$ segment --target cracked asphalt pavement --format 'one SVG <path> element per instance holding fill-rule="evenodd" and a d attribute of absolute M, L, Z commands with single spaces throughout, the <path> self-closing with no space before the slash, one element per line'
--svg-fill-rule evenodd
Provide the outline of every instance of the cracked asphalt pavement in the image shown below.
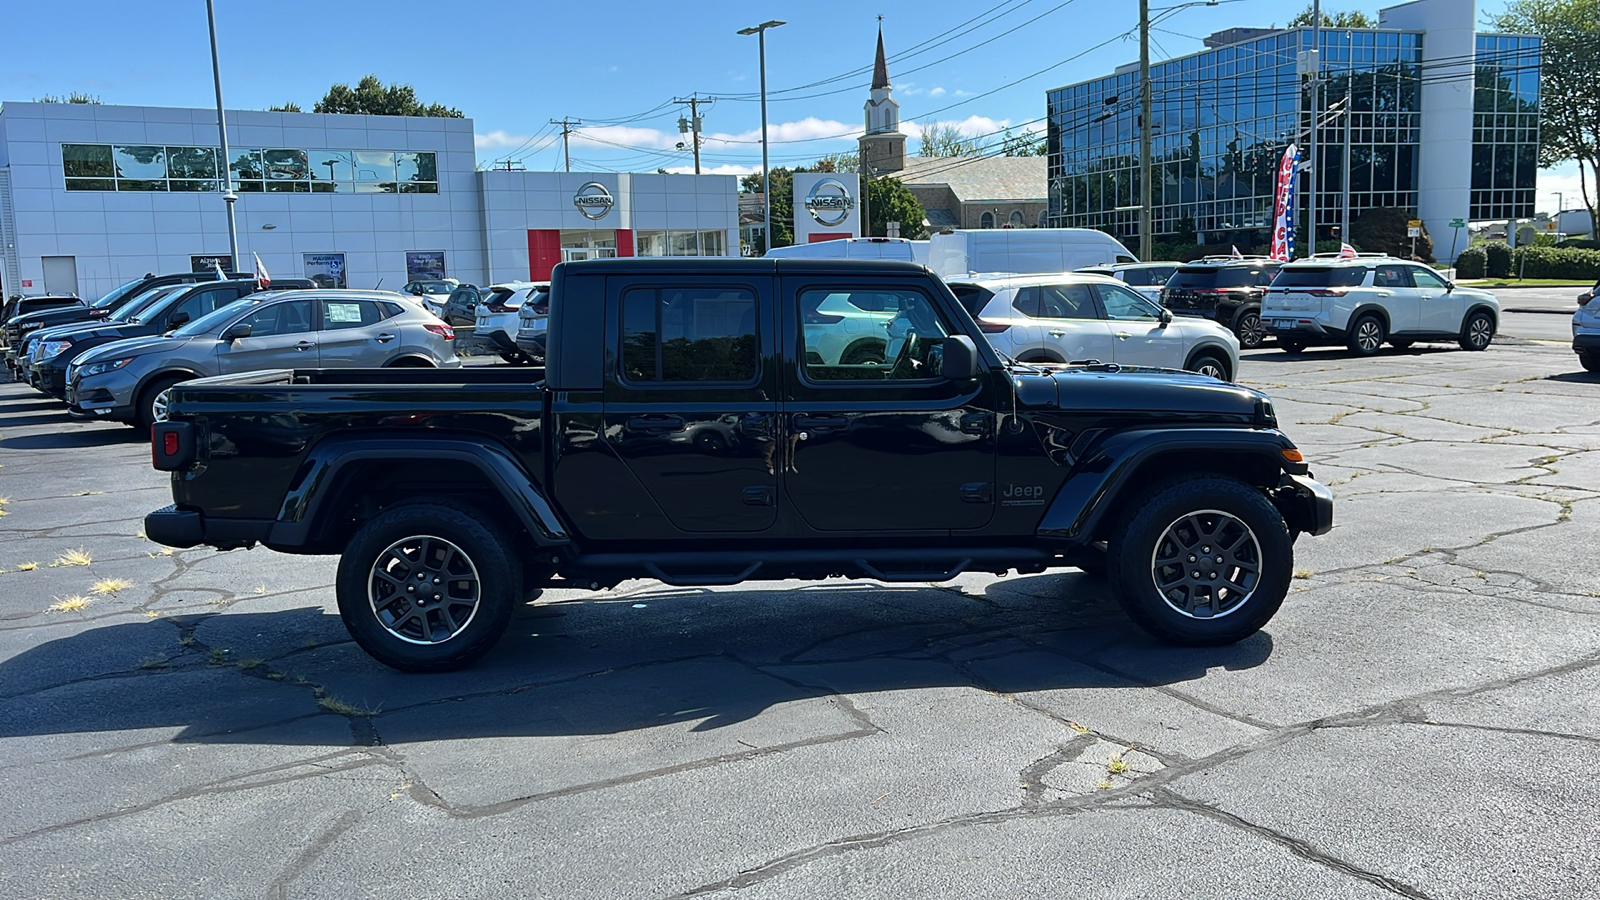
<path fill-rule="evenodd" d="M 442 676 L 404 676 L 374 663 L 351 644 L 333 609 L 334 560 L 252 552 L 166 551 L 141 536 L 142 515 L 170 501 L 139 434 L 119 426 L 77 423 L 19 384 L 0 387 L 0 898 L 562 897 L 865 898 L 1039 896 L 1382 898 L 1595 897 L 1600 891 L 1600 715 L 1600 557 L 1593 541 L 1600 518 L 1600 378 L 1581 374 L 1567 347 L 1506 337 L 1482 354 L 1429 346 L 1357 361 L 1333 352 L 1247 354 L 1242 380 L 1273 395 L 1285 427 L 1338 497 L 1334 532 L 1299 542 L 1294 592 L 1264 632 L 1234 647 L 1179 650 L 1156 645 L 1126 622 L 1101 581 L 1076 571 L 909 587 L 840 580 L 686 591 L 638 581 L 601 594 L 551 592 L 518 612 L 510 636 L 477 669 Z"/>

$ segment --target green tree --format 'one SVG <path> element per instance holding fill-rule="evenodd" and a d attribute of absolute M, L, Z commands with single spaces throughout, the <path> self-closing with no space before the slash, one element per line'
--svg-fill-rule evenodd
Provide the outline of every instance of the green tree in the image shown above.
<path fill-rule="evenodd" d="M 887 237 L 887 222 L 900 222 L 899 237 L 916 240 L 926 238 L 925 212 L 919 201 L 900 180 L 892 177 L 883 177 L 868 182 L 867 191 L 870 221 L 866 232 L 868 236 Z"/>
<path fill-rule="evenodd" d="M 1002 140 L 1002 155 L 1016 157 L 1031 157 L 1047 155 L 1047 140 L 1044 134 L 1027 130 L 1018 135 L 1014 135 L 1011 130 L 1007 129 Z"/>
<path fill-rule="evenodd" d="M 923 157 L 952 157 L 978 155 L 979 150 L 975 142 L 965 138 L 955 125 L 929 125 L 921 127 L 919 155 Z"/>
<path fill-rule="evenodd" d="M 770 205 L 772 226 L 771 247 L 787 246 L 793 244 L 793 173 L 804 169 L 791 170 L 782 167 L 771 170 L 770 191 L 765 201 Z M 741 190 L 757 193 L 764 191 L 764 183 L 761 175 L 757 173 L 742 177 L 740 182 Z M 769 245 L 759 238 L 755 243 L 755 256 L 764 255 Z"/>
<path fill-rule="evenodd" d="M 1567 160 L 1577 160 L 1583 199 L 1591 215 L 1591 233 L 1600 234 L 1600 220 L 1590 189 L 1589 175 L 1600 179 L 1600 68 L 1594 65 L 1597 24 L 1600 20 L 1600 0 L 1510 0 L 1503 12 L 1490 20 L 1497 31 L 1519 34 L 1535 34 L 1542 38 L 1540 77 L 1540 135 L 1539 164 L 1545 168 Z"/>
<path fill-rule="evenodd" d="M 1361 11 L 1344 11 L 1331 14 L 1325 11 L 1322 14 L 1322 28 L 1376 28 L 1377 24 L 1371 17 Z M 1313 23 L 1313 8 L 1309 4 L 1302 12 L 1289 21 L 1288 27 L 1310 27 Z"/>
<path fill-rule="evenodd" d="M 278 112 L 286 112 L 299 113 L 303 112 L 302 108 L 295 101 L 288 101 L 280 105 L 276 105 L 269 107 L 269 111 Z"/>
<path fill-rule="evenodd" d="M 848 153 L 830 153 L 817 160 L 812 166 L 810 170 L 815 172 L 848 173 L 859 171 L 859 154 L 854 152 Z"/>
<path fill-rule="evenodd" d="M 45 95 L 34 100 L 39 103 L 60 103 L 90 105 L 101 105 L 101 99 L 97 96 L 76 92 L 72 92 L 64 97 L 53 95 Z"/>
<path fill-rule="evenodd" d="M 397 83 L 386 86 L 374 75 L 369 74 L 361 79 L 354 89 L 345 84 L 335 84 L 313 108 L 315 113 L 334 113 L 403 116 L 464 117 L 460 110 L 438 104 L 423 105 L 416 99 L 413 87 Z"/>

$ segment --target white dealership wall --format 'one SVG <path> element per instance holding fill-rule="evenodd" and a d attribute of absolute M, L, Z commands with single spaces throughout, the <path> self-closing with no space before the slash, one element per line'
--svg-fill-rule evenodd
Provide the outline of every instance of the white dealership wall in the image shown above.
<path fill-rule="evenodd" d="M 641 231 L 724 231 L 727 253 L 738 255 L 737 180 L 734 176 L 477 171 L 471 119 L 229 111 L 227 117 L 230 148 L 431 151 L 437 155 L 438 193 L 240 193 L 236 206 L 241 264 L 248 268 L 255 252 L 275 277 L 304 277 L 303 254 L 344 253 L 349 286 L 399 288 L 406 280 L 406 251 L 444 251 L 448 276 L 477 284 L 530 278 L 530 231 L 610 230 L 627 234 L 627 256 L 634 252 L 630 236 Z M 61 144 L 87 144 L 213 147 L 218 145 L 215 110 L 7 102 L 0 109 L 0 287 L 6 294 L 44 294 L 44 257 L 73 257 L 80 296 L 93 297 L 147 272 L 189 271 L 191 255 L 228 255 L 225 204 L 217 192 L 66 191 Z M 586 219 L 572 201 L 578 189 L 592 181 L 606 186 L 615 203 L 600 220 Z"/>
<path fill-rule="evenodd" d="M 0 112 L 0 164 L 9 168 L 13 231 L 0 218 L 0 248 L 6 253 L 5 292 L 43 293 L 43 256 L 72 256 L 76 261 L 79 295 L 90 298 L 147 272 L 189 271 L 191 254 L 228 255 L 225 205 L 219 193 L 65 191 L 61 151 L 62 143 L 218 147 L 215 110 L 6 102 Z M 405 283 L 405 251 L 444 251 L 449 275 L 464 280 L 482 280 L 483 240 L 471 119 L 282 113 L 231 110 L 227 113 L 229 148 L 277 148 L 418 151 L 436 152 L 439 187 L 436 194 L 240 193 L 236 208 L 241 264 L 248 267 L 252 252 L 260 255 L 269 272 L 282 278 L 303 276 L 303 253 L 345 253 L 349 286 L 372 287 L 380 277 L 388 288 Z"/>

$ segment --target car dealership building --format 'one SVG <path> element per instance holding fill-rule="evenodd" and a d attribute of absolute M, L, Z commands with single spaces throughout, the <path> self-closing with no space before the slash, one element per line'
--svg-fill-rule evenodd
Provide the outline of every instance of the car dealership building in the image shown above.
<path fill-rule="evenodd" d="M 227 111 L 228 160 L 233 180 L 241 268 L 250 269 L 257 254 L 270 274 L 354 287 L 399 287 L 411 278 L 444 276 L 478 284 L 544 278 L 564 258 L 739 254 L 737 184 L 734 176 L 477 170 L 472 119 Z M 221 151 L 215 110 L 7 102 L 0 115 L 0 296 L 72 293 L 89 298 L 146 273 L 209 269 L 230 252 L 221 182 Z"/>

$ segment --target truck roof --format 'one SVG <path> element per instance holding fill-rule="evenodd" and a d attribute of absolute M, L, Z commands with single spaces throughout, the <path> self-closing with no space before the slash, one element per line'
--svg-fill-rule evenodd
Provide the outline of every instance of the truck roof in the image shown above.
<path fill-rule="evenodd" d="M 792 273 L 856 275 L 867 273 L 878 273 L 886 275 L 932 275 L 930 271 L 920 264 L 900 260 L 819 258 L 671 257 L 635 257 L 591 260 L 559 263 L 555 270 L 568 273 L 695 275 L 699 274 L 744 275 Z"/>

